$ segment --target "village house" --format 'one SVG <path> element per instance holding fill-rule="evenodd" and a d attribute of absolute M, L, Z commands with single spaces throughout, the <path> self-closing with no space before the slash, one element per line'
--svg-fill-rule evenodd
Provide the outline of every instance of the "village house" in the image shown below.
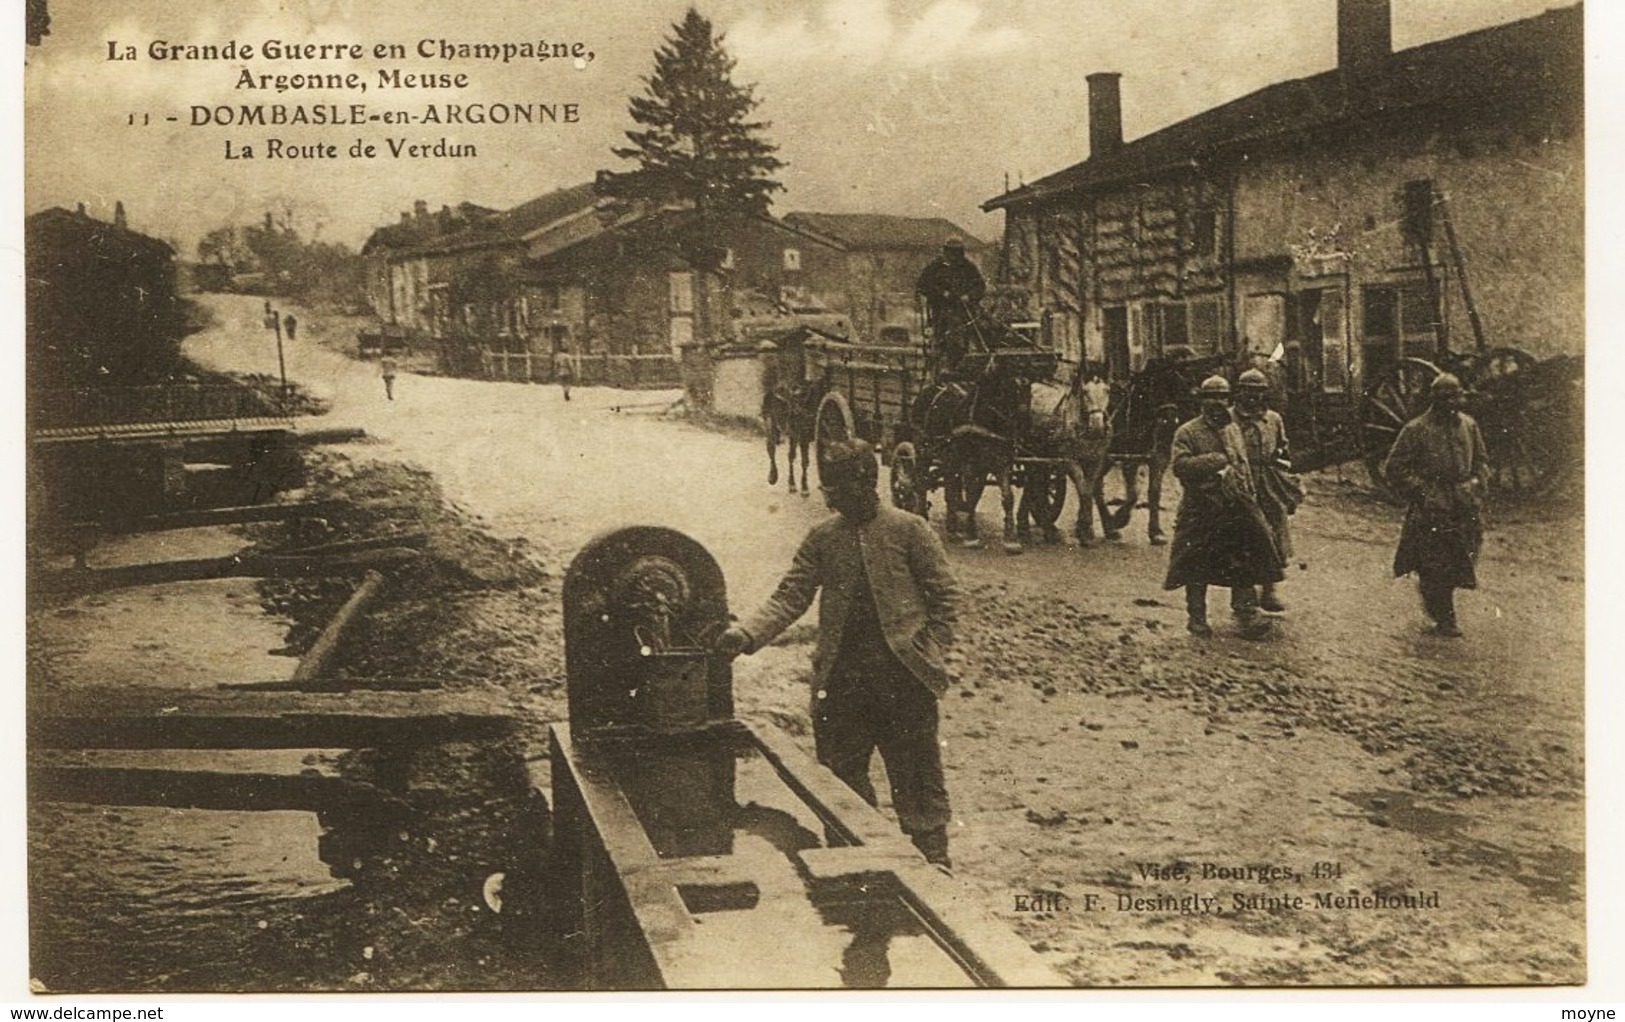
<path fill-rule="evenodd" d="M 1129 142 L 1123 141 L 1118 74 L 1089 74 L 1089 157 L 1085 161 L 988 200 L 984 209 L 1005 211 L 1005 283 L 1024 289 L 1049 341 L 1068 358 L 1101 361 L 1118 380 L 1165 353 L 1277 354 L 1292 394 L 1287 416 L 1307 428 L 1347 427 L 1364 386 L 1408 355 L 1443 359 L 1449 352 L 1518 347 L 1537 357 L 1579 352 L 1583 344 L 1583 18 L 1580 4 L 1393 53 L 1389 0 L 1337 0 L 1337 67 L 1317 75 L 1272 85 Z"/>
<path fill-rule="evenodd" d="M 464 201 L 453 207 L 444 205 L 438 213 L 430 213 L 426 200 L 416 200 L 413 211 L 402 211 L 399 223 L 378 228 L 370 234 L 361 251 L 365 268 L 364 284 L 366 299 L 374 315 L 386 326 L 427 334 L 429 329 L 428 264 L 426 257 L 414 255 L 414 251 L 468 227 L 473 221 L 495 214 L 495 210 Z"/>
<path fill-rule="evenodd" d="M 584 380 L 620 386 L 686 386 L 694 403 L 710 408 L 718 397 L 728 414 L 752 414 L 760 402 L 761 372 L 755 359 L 760 342 L 810 324 L 833 336 L 871 343 L 919 344 L 913 280 L 950 237 L 962 238 L 975 257 L 988 249 L 945 220 L 869 215 L 794 214 L 781 220 L 765 215 L 702 215 L 691 208 L 603 199 L 591 183 L 560 189 L 503 212 L 490 213 L 468 203 L 430 215 L 421 202 L 416 213 L 374 233 L 364 252 L 373 264 L 369 296 L 382 323 L 432 343 L 448 371 L 499 379 L 551 380 L 555 353 L 567 348 L 576 355 Z"/>
<path fill-rule="evenodd" d="M 988 277 L 991 247 L 944 218 L 919 218 L 877 214 L 836 214 L 795 211 L 784 216 L 785 224 L 837 242 L 846 252 L 846 302 L 853 339 L 871 343 L 899 345 L 924 343 L 915 294 L 916 281 L 923 268 L 940 254 L 945 243 L 957 239 L 964 244 L 967 257 Z"/>

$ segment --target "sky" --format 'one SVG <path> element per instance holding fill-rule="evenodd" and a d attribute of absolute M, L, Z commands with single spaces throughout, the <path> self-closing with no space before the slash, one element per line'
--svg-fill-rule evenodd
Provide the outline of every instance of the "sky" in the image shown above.
<path fill-rule="evenodd" d="M 111 219 L 114 201 L 123 201 L 132 227 L 176 242 L 190 256 L 201 234 L 221 224 L 255 222 L 268 207 L 292 210 L 303 233 L 355 246 L 421 198 L 434 209 L 466 200 L 499 209 L 628 165 L 610 152 L 631 125 L 625 107 L 652 66 L 652 52 L 687 8 L 685 0 L 432 2 L 428 0 L 116 0 L 50 0 L 51 32 L 25 59 L 26 210 L 85 203 L 90 214 Z M 697 7 L 723 32 L 741 83 L 752 84 L 786 167 L 774 211 L 872 212 L 947 217 L 978 237 L 998 238 L 1003 222 L 978 206 L 1005 189 L 1073 164 L 1087 156 L 1086 74 L 1121 72 L 1125 136 L 1131 139 L 1270 83 L 1327 70 L 1335 63 L 1335 0 L 745 0 L 702 0 Z M 193 108 L 265 103 L 323 105 L 353 102 L 379 110 L 420 110 L 427 103 L 577 102 L 581 119 L 575 124 L 243 128 L 191 124 Z M 1394 41 L 1400 48 L 1539 13 L 1549 0 L 1393 0 Z M 428 40 L 475 42 L 582 42 L 592 60 L 487 62 L 373 58 L 373 45 Z M 153 60 L 152 43 L 223 45 L 234 40 L 260 48 L 266 43 L 360 43 L 367 51 L 360 60 Z M 252 73 L 359 72 L 368 91 L 269 91 L 238 88 L 244 68 Z M 379 68 L 468 74 L 467 88 L 429 91 L 379 89 Z M 474 159 L 393 158 L 384 139 L 431 142 L 443 136 L 478 148 Z M 333 143 L 338 159 L 267 159 L 262 146 L 272 136 L 292 144 Z M 351 160 L 344 152 L 360 136 L 385 155 Z M 256 159 L 225 160 L 226 142 L 257 149 Z M 109 42 L 136 47 L 136 60 L 109 60 Z"/>

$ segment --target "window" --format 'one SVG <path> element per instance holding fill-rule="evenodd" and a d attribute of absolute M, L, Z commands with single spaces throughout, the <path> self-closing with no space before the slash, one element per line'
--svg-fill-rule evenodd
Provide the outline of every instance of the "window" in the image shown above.
<path fill-rule="evenodd" d="M 671 312 L 681 314 L 692 314 L 694 310 L 694 282 L 692 273 L 684 272 L 674 272 L 669 274 L 669 308 Z"/>
<path fill-rule="evenodd" d="M 720 268 L 732 270 L 735 266 L 735 251 L 730 247 L 725 247 L 719 263 Z"/>
<path fill-rule="evenodd" d="M 801 254 L 798 249 L 790 248 L 783 249 L 783 268 L 787 271 L 799 271 L 801 268 Z"/>
<path fill-rule="evenodd" d="M 1160 353 L 1165 355 L 1174 347 L 1184 348 L 1196 355 L 1208 354 L 1222 350 L 1223 314 L 1219 297 L 1200 297 L 1182 301 L 1165 302 L 1156 307 L 1160 324 Z"/>
<path fill-rule="evenodd" d="M 1164 352 L 1176 346 L 1186 347 L 1190 346 L 1188 311 L 1186 305 L 1182 302 L 1164 304 L 1160 307 L 1161 317 L 1161 346 Z"/>
<path fill-rule="evenodd" d="M 1362 290 L 1362 348 L 1367 374 L 1374 374 L 1401 357 L 1418 357 L 1431 358 L 1437 356 L 1439 336 L 1431 297 L 1425 283 L 1368 286 Z"/>
<path fill-rule="evenodd" d="M 1221 350 L 1222 317 L 1220 300 L 1216 298 L 1201 298 L 1188 301 L 1188 343 L 1200 352 L 1209 353 Z"/>
<path fill-rule="evenodd" d="M 1402 198 L 1402 213 L 1400 224 L 1402 237 L 1409 245 L 1428 246 L 1432 239 L 1434 192 L 1432 179 L 1418 179 L 1405 182 Z"/>
<path fill-rule="evenodd" d="M 1330 393 L 1341 393 L 1349 388 L 1350 370 L 1344 295 L 1340 287 L 1305 291 L 1298 296 L 1298 307 L 1301 324 L 1302 347 L 1299 373 L 1303 389 L 1317 389 Z"/>
<path fill-rule="evenodd" d="M 1199 210 L 1193 214 L 1192 229 L 1192 242 L 1197 255 L 1213 255 L 1216 250 L 1217 228 L 1217 212 L 1210 210 Z"/>

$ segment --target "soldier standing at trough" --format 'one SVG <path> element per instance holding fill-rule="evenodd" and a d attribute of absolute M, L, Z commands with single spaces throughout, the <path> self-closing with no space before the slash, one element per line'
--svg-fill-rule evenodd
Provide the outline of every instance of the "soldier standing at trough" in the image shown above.
<path fill-rule="evenodd" d="M 811 712 L 818 760 L 873 806 L 878 801 L 868 771 L 876 748 L 884 761 L 900 826 L 930 862 L 949 867 L 947 824 L 951 817 L 938 740 L 938 699 L 950 682 L 945 661 L 961 596 L 939 539 L 924 519 L 881 504 L 877 490 L 878 468 L 872 449 L 861 440 L 834 443 L 820 472 L 827 505 L 838 514 L 811 529 L 773 596 L 741 625 L 729 628 L 718 640 L 718 651 L 727 655 L 755 651 L 770 642 L 807 610 L 821 589 Z"/>

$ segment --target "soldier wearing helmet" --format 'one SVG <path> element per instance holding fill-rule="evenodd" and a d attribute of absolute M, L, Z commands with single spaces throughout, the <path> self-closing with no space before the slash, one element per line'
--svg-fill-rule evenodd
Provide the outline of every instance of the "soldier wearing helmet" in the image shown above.
<path fill-rule="evenodd" d="M 1400 430 L 1381 471 L 1390 488 L 1407 500 L 1408 506 L 1393 566 L 1395 577 L 1416 573 L 1425 612 L 1434 622 L 1433 633 L 1446 638 L 1461 637 L 1454 601 L 1455 588 L 1476 588 L 1476 563 L 1482 544 L 1481 510 L 1488 470 L 1484 440 L 1475 419 L 1463 412 L 1464 394 L 1459 378 L 1445 372 L 1431 384 L 1431 407 Z"/>
<path fill-rule="evenodd" d="M 1234 417 L 1245 442 L 1256 499 L 1274 537 L 1283 562 L 1290 562 L 1292 551 L 1289 519 L 1301 500 L 1302 492 L 1291 472 L 1287 435 L 1281 415 L 1267 406 L 1270 382 L 1264 371 L 1255 368 L 1244 371 L 1237 380 L 1234 410 Z M 1285 610 L 1274 583 L 1263 583 L 1258 604 L 1262 611 L 1279 613 Z"/>
<path fill-rule="evenodd" d="M 946 660 L 961 597 L 940 540 L 924 519 L 881 504 L 877 490 L 878 470 L 872 447 L 860 440 L 833 443 L 820 464 L 821 489 L 830 508 L 838 513 L 811 529 L 775 592 L 757 612 L 719 637 L 717 651 L 729 655 L 753 652 L 770 642 L 819 600 L 811 711 L 817 758 L 871 805 L 877 802 L 869 768 L 876 749 L 884 762 L 899 823 L 928 860 L 947 868 L 949 807 L 938 742 L 938 699 L 950 683 Z"/>
<path fill-rule="evenodd" d="M 1210 584 L 1230 587 L 1232 610 L 1246 636 L 1257 637 L 1267 633 L 1267 625 L 1259 618 L 1258 587 L 1282 580 L 1282 560 L 1272 533 L 1259 508 L 1245 439 L 1229 408 L 1231 386 L 1221 375 L 1205 379 L 1197 390 L 1202 412 L 1176 429 L 1172 444 L 1171 466 L 1183 489 L 1164 589 L 1185 588 L 1189 632 L 1202 638 L 1213 634 L 1207 618 L 1207 589 Z"/>

